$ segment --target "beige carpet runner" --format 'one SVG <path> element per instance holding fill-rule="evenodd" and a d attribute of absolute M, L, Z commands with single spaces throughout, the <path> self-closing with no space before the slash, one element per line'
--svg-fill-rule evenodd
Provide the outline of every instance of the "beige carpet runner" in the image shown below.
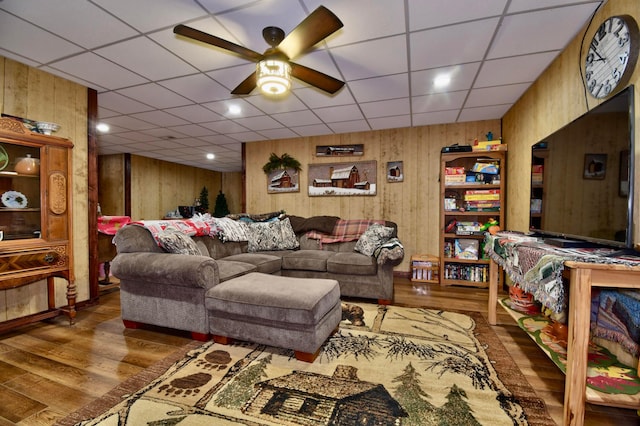
<path fill-rule="evenodd" d="M 326 342 L 318 359 L 312 364 L 297 361 L 291 351 L 248 343 L 226 346 L 212 343 L 192 344 L 186 354 L 166 360 L 168 364 L 154 366 L 88 406 L 64 419 L 61 424 L 104 425 L 239 425 L 527 425 L 553 425 L 543 402 L 536 396 L 494 333 L 480 315 L 423 309 L 355 303 L 343 306 L 343 315 L 351 318 L 342 322 L 339 332 Z"/>

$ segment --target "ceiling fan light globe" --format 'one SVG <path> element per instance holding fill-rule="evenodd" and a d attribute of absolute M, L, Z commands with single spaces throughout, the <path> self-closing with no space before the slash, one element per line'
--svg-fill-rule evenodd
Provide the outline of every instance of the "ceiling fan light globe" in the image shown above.
<path fill-rule="evenodd" d="M 257 85 L 264 94 L 271 95 L 280 95 L 288 91 L 291 86 L 290 75 L 291 77 L 291 67 L 288 62 L 272 59 L 268 59 L 259 62 L 257 65 Z"/>

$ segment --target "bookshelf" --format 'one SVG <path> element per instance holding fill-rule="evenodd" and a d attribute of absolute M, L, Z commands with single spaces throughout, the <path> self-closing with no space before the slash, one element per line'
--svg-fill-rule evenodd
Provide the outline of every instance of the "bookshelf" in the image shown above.
<path fill-rule="evenodd" d="M 489 261 L 484 254 L 483 247 L 485 227 L 491 221 L 495 219 L 504 230 L 504 192 L 506 157 L 506 151 L 473 151 L 441 154 L 440 187 L 441 206 L 440 211 L 440 285 L 445 286 L 455 285 L 486 288 L 489 284 Z"/>

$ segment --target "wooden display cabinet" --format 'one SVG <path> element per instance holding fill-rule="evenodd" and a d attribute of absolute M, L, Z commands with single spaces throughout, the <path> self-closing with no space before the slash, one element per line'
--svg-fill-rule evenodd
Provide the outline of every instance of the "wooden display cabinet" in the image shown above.
<path fill-rule="evenodd" d="M 22 122 L 8 118 L 0 118 L 0 236 L 0 290 L 16 288 L 46 279 L 48 306 L 45 311 L 0 322 L 0 332 L 65 313 L 69 317 L 70 323 L 74 323 L 76 292 L 73 273 L 73 258 L 71 240 L 71 150 L 73 145 L 69 140 L 58 137 L 45 135 L 30 131 Z M 55 301 L 54 277 L 67 279 L 67 306 L 56 308 Z M 31 167 L 24 168 L 25 160 Z"/>
<path fill-rule="evenodd" d="M 466 225 L 476 223 L 484 226 L 491 218 L 496 220 L 504 230 L 504 190 L 506 159 L 506 151 L 489 151 L 485 152 L 441 153 L 440 188 L 441 207 L 440 212 L 440 284 L 444 286 L 455 285 L 477 287 L 489 287 L 489 260 L 483 256 L 484 231 L 476 230 L 468 230 L 471 226 L 455 226 L 462 224 Z M 475 164 L 493 164 L 497 166 L 498 173 L 482 173 L 473 171 Z"/>

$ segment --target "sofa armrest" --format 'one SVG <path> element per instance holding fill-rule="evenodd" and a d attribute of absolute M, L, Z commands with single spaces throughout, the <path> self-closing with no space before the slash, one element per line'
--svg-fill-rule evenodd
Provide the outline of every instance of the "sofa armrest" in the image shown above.
<path fill-rule="evenodd" d="M 213 259 L 205 256 L 200 256 L 166 253 L 159 253 L 140 252 L 136 253 L 119 253 L 113 260 L 111 264 L 111 270 L 114 275 L 121 280 L 150 282 L 177 286 L 207 289 L 219 284 L 219 271 L 217 262 Z"/>

